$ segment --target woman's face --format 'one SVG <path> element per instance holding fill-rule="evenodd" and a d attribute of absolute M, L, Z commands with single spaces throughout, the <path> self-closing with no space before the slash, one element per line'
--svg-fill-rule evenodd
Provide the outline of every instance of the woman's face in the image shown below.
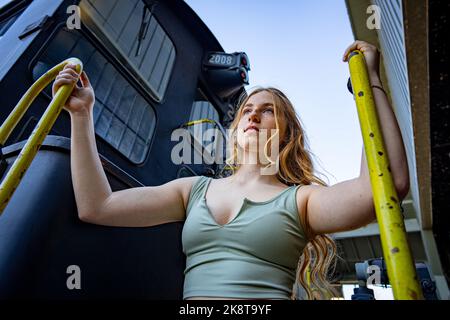
<path fill-rule="evenodd" d="M 272 96 L 268 91 L 262 91 L 251 96 L 242 108 L 242 115 L 238 124 L 237 131 L 237 142 L 240 147 L 246 150 L 253 151 L 257 151 L 257 147 L 260 139 L 266 139 L 261 142 L 263 147 L 265 143 L 275 131 L 276 127 L 275 114 Z M 279 137 L 284 133 L 284 123 L 283 119 L 279 119 L 279 123 L 283 128 L 280 128 Z M 256 130 L 248 128 L 251 126 L 258 128 Z M 277 142 L 277 137 L 274 137 L 272 142 Z"/>

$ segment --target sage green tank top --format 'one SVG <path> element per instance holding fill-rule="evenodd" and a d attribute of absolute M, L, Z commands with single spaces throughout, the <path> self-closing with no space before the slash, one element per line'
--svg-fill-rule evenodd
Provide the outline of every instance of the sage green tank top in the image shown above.
<path fill-rule="evenodd" d="M 257 202 L 245 198 L 237 216 L 231 221 L 224 225 L 218 224 L 210 212 L 205 200 L 206 191 L 212 178 L 201 176 L 192 186 L 186 210 L 186 218 L 182 233 L 182 244 L 186 259 L 185 277 L 183 299 L 196 296 L 259 299 L 290 299 L 295 279 L 298 260 L 307 242 L 305 235 L 300 223 L 296 200 L 296 193 L 300 185 L 289 187 L 270 200 Z"/>

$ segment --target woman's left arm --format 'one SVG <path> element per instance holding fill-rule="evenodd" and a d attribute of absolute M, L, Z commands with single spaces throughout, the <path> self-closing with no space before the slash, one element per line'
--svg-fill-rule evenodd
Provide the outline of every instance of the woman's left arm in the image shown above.
<path fill-rule="evenodd" d="M 380 125 L 382 131 L 384 142 L 388 156 L 392 175 L 398 194 L 399 198 L 402 199 L 406 196 L 409 190 L 409 175 L 407 159 L 401 132 L 399 128 L 397 120 L 389 101 L 384 91 L 376 87 L 372 87 L 372 89 Z M 354 50 L 360 50 L 364 55 L 370 80 L 372 86 L 382 87 L 379 72 L 380 53 L 376 47 L 364 41 L 356 41 L 347 48 L 344 54 L 343 60 L 347 61 L 347 57 L 350 52 Z M 363 148 L 360 173 L 360 178 L 367 183 L 367 187 L 371 189 L 368 167 L 364 150 Z"/>
<path fill-rule="evenodd" d="M 310 185 L 304 192 L 306 201 L 301 200 L 301 193 L 297 193 L 297 200 L 300 217 L 303 213 L 307 218 L 308 228 L 312 235 L 332 233 L 351 230 L 367 225 L 375 219 L 375 210 L 369 173 L 364 150 L 363 150 L 361 169 L 359 177 L 341 182 L 331 186 Z M 373 88 L 374 97 L 383 136 L 389 159 L 391 171 L 398 196 L 401 200 L 405 197 L 409 189 L 409 175 L 406 155 L 400 130 L 397 123 L 395 115 L 384 92 L 377 88 Z M 364 53 L 371 83 L 373 85 L 381 86 L 379 74 L 379 53 L 376 47 L 363 41 L 355 41 L 345 52 L 343 61 L 347 61 L 347 55 L 352 51 L 357 49 Z"/>

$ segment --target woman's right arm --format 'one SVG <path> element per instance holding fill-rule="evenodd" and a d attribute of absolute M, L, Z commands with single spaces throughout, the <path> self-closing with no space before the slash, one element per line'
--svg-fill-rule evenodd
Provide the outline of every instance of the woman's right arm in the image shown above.
<path fill-rule="evenodd" d="M 72 181 L 75 195 L 79 218 L 86 222 L 103 225 L 112 226 L 136 227 L 157 225 L 170 222 L 181 221 L 185 220 L 185 208 L 192 185 L 199 177 L 191 177 L 176 179 L 160 186 L 140 187 L 113 192 L 112 191 L 101 163 L 96 146 L 93 118 L 93 107 L 95 99 L 93 90 L 85 73 L 80 76 L 82 87 L 75 86 L 72 94 L 64 107 L 71 115 L 71 167 Z M 59 74 L 54 83 L 53 88 L 54 94 L 61 84 L 74 84 L 78 76 L 70 65 Z"/>

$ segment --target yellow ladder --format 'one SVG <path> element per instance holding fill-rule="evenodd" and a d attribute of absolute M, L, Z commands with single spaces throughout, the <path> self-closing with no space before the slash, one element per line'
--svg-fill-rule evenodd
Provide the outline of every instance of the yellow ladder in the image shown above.
<path fill-rule="evenodd" d="M 356 49 L 349 55 L 349 64 L 351 83 L 358 114 L 370 176 L 371 185 L 378 223 L 380 228 L 380 235 L 384 257 L 386 262 L 389 280 L 392 287 L 395 300 L 413 300 L 424 299 L 417 276 L 414 262 L 411 255 L 403 219 L 400 209 L 400 203 L 389 167 L 388 157 L 379 123 L 371 86 L 363 53 Z"/>
<path fill-rule="evenodd" d="M 26 171 L 29 167 L 36 154 L 45 138 L 48 134 L 73 90 L 73 86 L 69 85 L 63 85 L 58 90 L 38 123 L 18 156 L 2 182 L 0 186 L 0 216 L 4 210 Z M 12 132 L 26 112 L 31 104 L 43 89 L 53 81 L 61 70 L 69 63 L 76 65 L 76 73 L 81 74 L 83 67 L 82 62 L 76 58 L 69 58 L 52 68 L 39 78 L 27 91 L 23 96 L 0 128 L 0 146 L 3 146 Z"/>

